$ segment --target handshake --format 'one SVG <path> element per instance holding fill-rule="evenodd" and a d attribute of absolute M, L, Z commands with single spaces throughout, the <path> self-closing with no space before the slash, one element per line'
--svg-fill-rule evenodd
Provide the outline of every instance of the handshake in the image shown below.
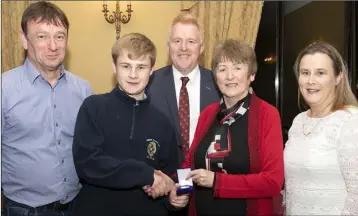
<path fill-rule="evenodd" d="M 154 199 L 170 194 L 169 200 L 171 205 L 175 207 L 180 208 L 184 207 L 188 204 L 189 196 L 187 195 L 182 195 L 178 196 L 176 191 L 180 186 L 179 184 L 175 184 L 173 180 L 165 174 L 162 172 L 158 170 L 154 170 L 154 181 L 152 185 L 147 185 L 142 188 L 147 195 L 152 197 Z"/>

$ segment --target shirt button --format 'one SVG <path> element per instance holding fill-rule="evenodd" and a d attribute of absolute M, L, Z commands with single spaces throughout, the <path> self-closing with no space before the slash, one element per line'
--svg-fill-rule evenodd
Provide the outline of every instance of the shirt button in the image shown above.
<path fill-rule="evenodd" d="M 64 178 L 64 182 L 66 182 L 67 178 Z"/>
<path fill-rule="evenodd" d="M 54 104 L 54 108 L 56 109 L 56 104 Z"/>
<path fill-rule="evenodd" d="M 62 165 L 64 163 L 64 159 L 62 159 L 61 161 Z"/>
<path fill-rule="evenodd" d="M 55 126 L 58 127 L 58 123 L 55 123 Z"/>
<path fill-rule="evenodd" d="M 61 143 L 61 141 L 58 141 L 58 145 L 62 144 Z"/>

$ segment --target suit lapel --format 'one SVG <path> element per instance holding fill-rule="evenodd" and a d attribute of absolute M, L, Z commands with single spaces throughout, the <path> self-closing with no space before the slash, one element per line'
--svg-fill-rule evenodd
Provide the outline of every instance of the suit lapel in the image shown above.
<path fill-rule="evenodd" d="M 175 128 L 179 134 L 180 131 L 179 126 L 179 119 L 177 101 L 176 96 L 174 79 L 172 69 L 172 67 L 168 67 L 167 71 L 165 71 L 165 80 L 163 84 L 164 85 L 166 102 L 167 102 L 171 116 L 173 123 L 174 121 Z"/>

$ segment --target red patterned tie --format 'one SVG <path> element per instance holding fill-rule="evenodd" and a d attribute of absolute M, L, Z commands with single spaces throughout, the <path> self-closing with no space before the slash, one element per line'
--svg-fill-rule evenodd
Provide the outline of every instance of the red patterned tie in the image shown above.
<path fill-rule="evenodd" d="M 189 148 L 189 134 L 190 118 L 189 99 L 188 92 L 186 86 L 187 82 L 188 84 L 189 78 L 187 77 L 181 77 L 182 83 L 181 90 L 180 88 L 179 105 L 179 121 L 181 133 L 181 144 L 183 151 L 184 154 L 186 154 Z"/>

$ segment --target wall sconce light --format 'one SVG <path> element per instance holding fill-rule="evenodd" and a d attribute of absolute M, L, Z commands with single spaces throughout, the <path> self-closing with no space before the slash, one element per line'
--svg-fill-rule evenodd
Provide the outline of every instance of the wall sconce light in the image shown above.
<path fill-rule="evenodd" d="M 268 64 L 272 64 L 276 62 L 276 57 L 272 56 L 269 56 L 265 58 L 264 61 L 264 62 Z"/>
<path fill-rule="evenodd" d="M 116 32 L 116 40 L 118 40 L 120 36 L 121 27 L 121 23 L 125 24 L 129 22 L 131 18 L 131 14 L 133 11 L 131 8 L 131 0 L 127 6 L 127 10 L 124 12 L 127 12 L 127 15 L 124 15 L 122 10 L 121 12 L 120 9 L 120 5 L 118 0 L 116 2 L 116 11 L 112 11 L 112 15 L 107 16 L 109 11 L 107 8 L 107 1 L 103 1 L 103 8 L 102 13 L 103 11 L 105 19 L 108 23 L 112 24 L 114 23 L 115 24 Z"/>

